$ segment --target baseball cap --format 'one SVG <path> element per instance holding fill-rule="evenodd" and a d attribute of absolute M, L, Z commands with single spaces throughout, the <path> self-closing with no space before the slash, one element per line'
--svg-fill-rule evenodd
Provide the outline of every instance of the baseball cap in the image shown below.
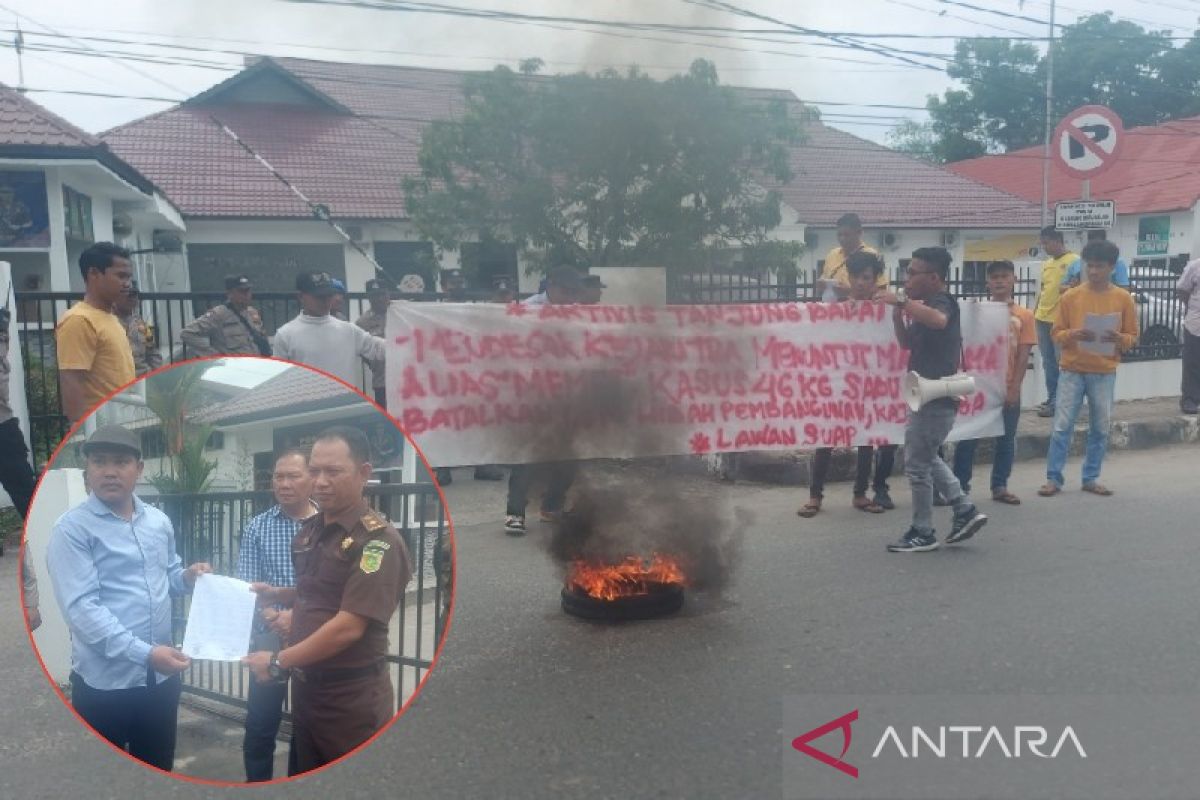
<path fill-rule="evenodd" d="M 334 283 L 334 279 L 328 273 L 322 272 L 302 273 L 296 278 L 296 287 L 299 292 L 319 296 L 330 296 L 339 292 Z"/>
<path fill-rule="evenodd" d="M 342 294 L 346 293 L 346 285 L 339 279 L 334 278 L 332 281 L 332 285 L 337 292 Z"/>
<path fill-rule="evenodd" d="M 462 270 L 457 268 L 453 269 L 441 270 L 441 279 L 442 283 L 452 280 L 464 279 L 464 274 Z"/>
<path fill-rule="evenodd" d="M 224 281 L 225 289 L 228 290 L 243 288 L 250 288 L 252 284 L 249 278 L 245 275 L 227 275 Z"/>
<path fill-rule="evenodd" d="M 366 292 L 385 291 L 391 291 L 392 288 L 388 282 L 380 279 L 369 279 L 365 285 Z"/>
<path fill-rule="evenodd" d="M 604 289 L 609 288 L 601 280 L 600 276 L 596 275 L 586 275 L 582 277 L 581 282 L 582 286 L 586 288 L 595 288 Z"/>
<path fill-rule="evenodd" d="M 140 443 L 137 436 L 129 430 L 117 425 L 100 426 L 83 445 L 85 455 L 94 451 L 105 450 L 125 450 L 132 451 L 139 459 L 141 455 Z"/>
<path fill-rule="evenodd" d="M 581 288 L 583 285 L 581 276 L 578 271 L 570 267 L 557 267 L 550 270 L 547 275 L 547 286 L 553 286 L 569 290 L 575 290 Z"/>

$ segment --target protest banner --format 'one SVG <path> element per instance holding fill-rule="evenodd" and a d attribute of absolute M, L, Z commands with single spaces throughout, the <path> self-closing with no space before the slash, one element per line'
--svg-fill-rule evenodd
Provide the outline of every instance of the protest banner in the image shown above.
<path fill-rule="evenodd" d="M 907 411 L 901 390 L 909 354 L 896 343 L 889 307 L 879 303 L 813 303 L 648 307 L 397 303 L 391 305 L 387 326 L 387 405 L 435 465 L 530 462 L 574 458 L 617 458 L 759 450 L 795 450 L 902 442 Z M 976 377 L 976 393 L 963 399 L 952 439 L 999 435 L 1007 359 L 1008 311 L 1003 304 L 962 302 L 964 370 Z"/>

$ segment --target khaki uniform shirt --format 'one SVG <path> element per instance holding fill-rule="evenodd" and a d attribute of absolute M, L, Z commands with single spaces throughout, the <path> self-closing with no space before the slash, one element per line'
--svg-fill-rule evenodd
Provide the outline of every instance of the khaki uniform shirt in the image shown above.
<path fill-rule="evenodd" d="M 368 310 L 355 321 L 356 325 L 374 336 L 384 337 L 386 324 L 387 312 L 377 313 L 372 310 Z M 372 375 L 372 388 L 377 389 L 386 387 L 385 366 L 384 361 L 376 361 L 366 360 Z"/>
<path fill-rule="evenodd" d="M 368 624 L 363 636 L 344 650 L 310 668 L 315 670 L 328 668 L 349 669 L 371 666 L 387 655 L 389 621 L 398 606 L 412 573 L 412 563 L 406 547 L 398 532 L 384 517 L 373 511 L 363 502 L 328 522 L 323 514 L 314 515 L 302 525 L 292 542 L 292 553 L 296 574 L 296 593 L 290 639 L 291 644 L 303 641 L 342 610 L 367 618 Z"/>
<path fill-rule="evenodd" d="M 133 357 L 136 375 L 140 377 L 162 365 L 162 357 L 155 346 L 153 335 L 148 325 L 135 311 L 127 316 L 119 318 L 128 336 Z"/>
<path fill-rule="evenodd" d="M 263 355 L 254 339 L 238 317 L 225 303 L 213 308 L 181 330 L 180 337 L 187 350 L 187 356 L 240 355 Z M 265 341 L 266 337 L 259 311 L 251 306 L 241 312 L 245 319 Z"/>

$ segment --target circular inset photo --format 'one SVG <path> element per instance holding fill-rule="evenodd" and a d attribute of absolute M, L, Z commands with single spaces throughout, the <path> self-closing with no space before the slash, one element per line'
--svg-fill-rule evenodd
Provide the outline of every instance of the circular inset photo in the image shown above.
<path fill-rule="evenodd" d="M 51 458 L 31 503 L 25 531 L 25 606 L 35 651 L 54 689 L 84 725 L 126 756 L 184 779 L 222 784 L 283 780 L 325 767 L 365 747 L 395 721 L 428 679 L 449 625 L 453 587 L 453 537 L 441 493 L 424 458 L 391 417 L 348 384 L 304 365 L 254 356 L 180 362 L 139 380 L 86 415 Z"/>

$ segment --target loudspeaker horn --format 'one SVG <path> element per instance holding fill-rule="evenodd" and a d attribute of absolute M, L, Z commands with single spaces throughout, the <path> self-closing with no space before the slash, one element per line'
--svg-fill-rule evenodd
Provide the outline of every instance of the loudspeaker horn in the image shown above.
<path fill-rule="evenodd" d="M 939 379 L 924 379 L 915 372 L 909 372 L 905 377 L 903 391 L 907 405 L 914 412 L 932 400 L 948 397 L 959 399 L 975 392 L 975 380 L 973 376 L 963 373 L 959 373 Z"/>

